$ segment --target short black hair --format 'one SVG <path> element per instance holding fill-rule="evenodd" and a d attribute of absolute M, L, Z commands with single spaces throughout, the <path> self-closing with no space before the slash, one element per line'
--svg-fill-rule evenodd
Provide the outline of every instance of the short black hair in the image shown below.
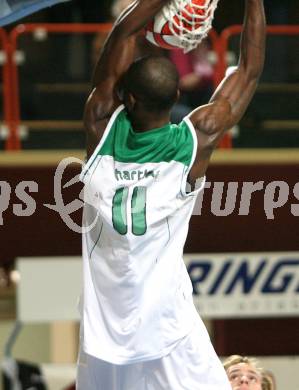
<path fill-rule="evenodd" d="M 179 80 L 179 76 L 175 66 L 167 57 L 161 57 L 147 56 L 139 59 L 132 63 L 124 78 L 124 92 L 132 94 L 138 102 L 140 102 L 146 110 L 152 110 L 158 112 L 170 110 L 175 103 L 177 98 L 177 93 Z"/>

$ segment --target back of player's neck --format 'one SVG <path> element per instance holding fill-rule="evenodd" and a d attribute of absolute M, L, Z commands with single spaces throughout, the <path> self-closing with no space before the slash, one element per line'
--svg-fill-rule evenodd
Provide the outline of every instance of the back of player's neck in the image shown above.
<path fill-rule="evenodd" d="M 132 124 L 133 130 L 136 132 L 143 132 L 158 128 L 164 127 L 166 125 L 170 122 L 170 117 L 169 113 L 158 114 L 154 113 L 147 113 L 143 112 L 142 115 L 136 114 L 138 113 L 133 113 L 130 115 L 130 119 Z"/>

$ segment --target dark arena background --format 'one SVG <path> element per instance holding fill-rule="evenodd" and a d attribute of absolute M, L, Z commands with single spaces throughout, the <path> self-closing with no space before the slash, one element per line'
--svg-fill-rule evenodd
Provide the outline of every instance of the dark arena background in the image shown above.
<path fill-rule="evenodd" d="M 77 181 L 85 156 L 85 138 L 82 120 L 84 103 L 90 91 L 90 81 L 95 62 L 113 20 L 111 0 L 74 0 L 44 10 L 0 29 L 0 357 L 4 362 L 9 356 L 40 367 L 50 390 L 70 389 L 75 377 L 79 322 L 76 303 L 81 287 L 80 275 L 82 196 L 82 185 Z M 207 173 L 207 186 L 194 211 L 185 248 L 185 260 L 193 285 L 195 303 L 207 326 L 215 348 L 221 358 L 234 354 L 256 356 L 273 375 L 279 390 L 298 390 L 299 344 L 299 78 L 299 9 L 297 0 L 265 0 L 268 28 L 266 63 L 256 94 L 240 123 L 226 134 L 215 153 Z M 205 103 L 230 66 L 236 66 L 244 0 L 220 0 L 211 32 L 202 46 L 205 68 L 209 70 L 202 78 L 197 90 L 185 95 L 184 105 L 192 110 L 194 105 Z"/>

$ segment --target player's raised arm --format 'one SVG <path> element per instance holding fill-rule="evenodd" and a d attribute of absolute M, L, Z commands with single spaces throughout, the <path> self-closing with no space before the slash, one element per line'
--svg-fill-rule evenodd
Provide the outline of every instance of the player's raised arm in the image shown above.
<path fill-rule="evenodd" d="M 138 33 L 155 15 L 170 0 L 132 0 L 132 4 L 123 12 L 115 23 L 112 31 L 107 40 L 97 64 L 93 80 L 94 87 L 108 77 L 111 77 L 117 79 L 126 71 L 132 62 L 133 58 L 132 45 L 129 41 L 134 39 Z"/>
<path fill-rule="evenodd" d="M 196 163 L 192 173 L 194 179 L 204 174 L 208 164 L 212 151 L 214 150 L 222 136 L 224 131 L 230 128 L 240 120 L 248 106 L 256 89 L 259 78 L 263 69 L 265 53 L 265 26 L 266 28 L 263 0 L 245 0 L 245 15 L 241 40 L 240 56 L 238 65 L 222 82 L 218 87 L 211 99 L 209 104 L 198 109 L 193 112 L 190 117 L 191 120 L 197 130 L 199 141 L 199 148 Z"/>
<path fill-rule="evenodd" d="M 84 113 L 84 123 L 87 134 L 87 148 L 88 156 L 92 153 L 100 138 L 109 118 L 115 109 L 120 103 L 117 91 L 118 83 L 133 61 L 136 41 L 137 36 L 140 31 L 169 0 L 136 0 L 127 8 L 115 23 L 111 32 L 106 41 L 96 66 L 92 82 L 94 88 L 87 101 Z"/>

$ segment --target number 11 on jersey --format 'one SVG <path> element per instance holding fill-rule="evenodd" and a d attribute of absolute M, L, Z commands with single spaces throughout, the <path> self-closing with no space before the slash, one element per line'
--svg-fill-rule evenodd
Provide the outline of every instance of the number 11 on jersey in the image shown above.
<path fill-rule="evenodd" d="M 145 235 L 147 229 L 146 218 L 146 187 L 142 186 L 137 186 L 133 188 L 132 196 L 130 200 L 131 204 L 132 233 L 137 236 Z M 128 187 L 122 187 L 117 189 L 113 198 L 112 205 L 112 220 L 114 229 L 121 235 L 126 235 L 128 231 L 127 214 L 128 199 L 129 191 Z"/>

